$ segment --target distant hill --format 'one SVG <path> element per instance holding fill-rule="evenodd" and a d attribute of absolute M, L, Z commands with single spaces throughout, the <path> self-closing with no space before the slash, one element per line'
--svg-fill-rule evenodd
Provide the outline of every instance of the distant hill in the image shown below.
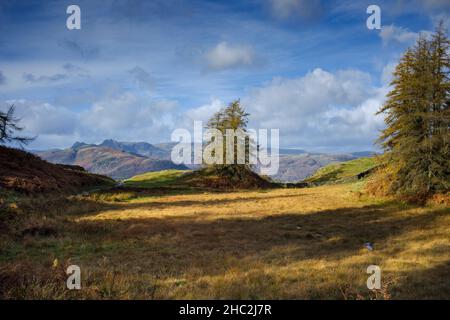
<path fill-rule="evenodd" d="M 345 162 L 337 163 L 330 164 L 320 169 L 314 174 L 303 181 L 313 185 L 319 185 L 341 183 L 349 182 L 364 178 L 374 170 L 377 166 L 375 158 L 371 157 L 366 157 Z"/>
<path fill-rule="evenodd" d="M 131 143 L 123 143 L 112 140 L 105 140 L 101 145 L 93 145 L 77 142 L 70 148 L 62 150 L 38 151 L 34 152 L 43 159 L 55 163 L 80 166 L 91 172 L 106 175 L 115 179 L 125 179 L 141 173 L 171 169 L 176 169 L 183 170 L 188 168 L 183 165 L 176 165 L 171 161 L 166 159 L 166 153 L 149 144 L 141 143 L 134 145 Z M 152 154 L 152 157 L 141 155 L 137 153 Z M 131 151 L 123 151 L 124 148 Z M 159 160 L 156 155 L 160 156 Z"/>
<path fill-rule="evenodd" d="M 110 178 L 85 172 L 83 168 L 75 166 L 61 165 L 57 165 L 49 163 L 30 153 L 21 150 L 3 147 L 0 147 L 0 189 L 5 189 L 28 193 L 55 192 L 63 192 L 61 193 L 80 191 L 85 188 L 112 185 L 116 183 Z"/>

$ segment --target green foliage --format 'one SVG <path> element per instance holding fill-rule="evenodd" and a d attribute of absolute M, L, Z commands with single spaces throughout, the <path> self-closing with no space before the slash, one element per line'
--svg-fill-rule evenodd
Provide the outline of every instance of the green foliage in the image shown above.
<path fill-rule="evenodd" d="M 387 127 L 382 133 L 378 141 L 386 152 L 382 160 L 386 166 L 385 170 L 391 173 L 390 177 L 389 193 L 401 196 L 422 196 L 449 190 L 450 170 L 449 126 L 450 122 L 450 81 L 449 77 L 450 61 L 450 42 L 441 23 L 432 37 L 428 39 L 421 37 L 413 48 L 408 49 L 397 66 L 392 83 L 393 89 L 388 95 L 388 100 L 378 113 L 386 113 L 385 120 Z"/>
<path fill-rule="evenodd" d="M 240 100 L 235 100 L 229 104 L 226 108 L 216 112 L 208 122 L 207 127 L 209 129 L 214 129 L 220 131 L 223 137 L 223 164 L 227 163 L 226 159 L 227 151 L 232 144 L 233 150 L 233 166 L 243 165 L 249 167 L 249 160 L 251 155 L 250 146 L 253 146 L 253 142 L 247 130 L 248 119 L 249 115 L 243 108 L 240 103 Z M 240 139 L 235 136 L 230 144 L 227 143 L 227 131 L 229 134 L 231 130 L 242 133 L 243 139 Z M 238 160 L 238 151 L 240 148 L 244 153 L 244 160 L 245 164 L 240 164 Z"/>
<path fill-rule="evenodd" d="M 374 157 L 366 158 L 361 158 L 345 162 L 335 163 L 330 164 L 320 169 L 314 174 L 303 181 L 309 183 L 316 185 L 330 184 L 337 183 L 343 183 L 357 180 L 363 178 L 370 172 L 377 167 L 377 163 Z"/>

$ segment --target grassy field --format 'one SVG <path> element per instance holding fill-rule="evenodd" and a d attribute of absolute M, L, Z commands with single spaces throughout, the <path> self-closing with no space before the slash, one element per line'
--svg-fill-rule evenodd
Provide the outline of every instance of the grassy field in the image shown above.
<path fill-rule="evenodd" d="M 11 194 L 2 197 L 0 228 L 0 298 L 39 298 L 62 299 L 72 298 L 131 299 L 227 298 L 238 299 L 376 299 L 421 298 L 450 298 L 450 213 L 447 207 L 417 207 L 369 198 L 361 192 L 363 181 L 301 189 L 274 189 L 238 192 L 214 192 L 203 190 L 185 190 L 182 184 L 186 171 L 169 170 L 137 176 L 124 182 L 124 187 L 75 196 L 41 197 L 26 198 Z M 329 177 L 328 173 L 339 171 L 339 177 L 352 176 L 373 164 L 366 160 L 355 163 L 332 165 L 322 171 L 320 177 Z M 82 272 L 82 291 L 65 290 L 65 268 L 71 264 L 80 265 Z M 368 265 L 380 265 L 382 272 L 382 289 L 371 291 L 366 286 Z M 371 252 L 363 245 L 369 241 L 375 249 Z"/>
<path fill-rule="evenodd" d="M 3 199 L 0 226 L 0 298 L 39 298 L 62 299 L 72 298 L 129 299 L 228 298 L 245 299 L 353 299 L 450 298 L 450 209 L 443 207 L 416 207 L 365 198 L 360 191 L 360 184 L 341 184 L 311 188 L 219 193 L 196 191 L 169 195 L 158 189 L 143 190 L 121 189 L 68 197 L 18 198 L 11 194 Z M 71 264 L 80 265 L 82 272 L 82 290 L 65 290 L 65 268 Z M 382 289 L 374 291 L 366 289 L 367 267 L 374 264 L 382 269 Z M 370 241 L 375 249 L 371 252 L 363 245 Z"/>

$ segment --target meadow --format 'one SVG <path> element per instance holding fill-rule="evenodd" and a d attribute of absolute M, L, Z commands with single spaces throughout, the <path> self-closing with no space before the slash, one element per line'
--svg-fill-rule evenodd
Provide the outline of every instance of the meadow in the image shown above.
<path fill-rule="evenodd" d="M 48 197 L 18 197 L 11 193 L 3 197 L 3 211 L 0 223 L 0 298 L 7 299 L 288 299 L 425 299 L 450 297 L 450 213 L 448 207 L 435 205 L 420 207 L 365 196 L 361 191 L 364 183 L 359 182 L 303 188 L 224 192 L 167 188 L 157 181 L 168 176 L 148 176 L 148 184 L 159 186 L 154 188 L 140 188 L 131 181 L 125 183 L 125 187 L 70 196 Z M 67 265 L 81 266 L 82 290 L 67 290 L 65 286 Z M 379 265 L 382 272 L 382 289 L 370 291 L 366 286 L 368 265 Z M 368 241 L 374 246 L 372 252 L 364 246 Z M 179 175 L 167 172 L 174 177 Z M 141 179 L 138 184 L 146 183 Z"/>

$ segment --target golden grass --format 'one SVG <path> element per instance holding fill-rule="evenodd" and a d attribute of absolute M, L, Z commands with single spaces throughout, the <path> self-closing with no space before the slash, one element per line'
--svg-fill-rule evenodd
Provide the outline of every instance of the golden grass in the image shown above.
<path fill-rule="evenodd" d="M 140 194 L 123 197 L 119 195 L 72 197 L 67 205 L 67 213 L 53 214 L 50 208 L 45 222 L 39 219 L 39 212 L 8 225 L 8 231 L 1 237 L 0 268 L 0 280 L 7 284 L 0 291 L 4 298 L 45 298 L 192 299 L 204 298 L 267 299 L 357 299 L 450 298 L 450 217 L 448 207 L 417 207 L 382 201 L 364 197 L 355 183 L 303 189 L 285 189 L 224 193 L 203 193 L 166 195 Z M 83 289 L 77 292 L 65 290 L 61 278 L 63 266 L 77 263 L 82 269 Z M 383 289 L 371 292 L 366 286 L 366 267 L 373 264 L 381 266 Z M 38 228 L 50 227 L 55 233 L 41 235 L 26 233 L 33 225 Z M 62 262 L 61 271 L 56 272 L 52 265 L 55 258 Z M 367 242 L 373 243 L 375 249 L 369 252 L 363 245 Z M 35 288 L 29 292 L 23 288 Z"/>

